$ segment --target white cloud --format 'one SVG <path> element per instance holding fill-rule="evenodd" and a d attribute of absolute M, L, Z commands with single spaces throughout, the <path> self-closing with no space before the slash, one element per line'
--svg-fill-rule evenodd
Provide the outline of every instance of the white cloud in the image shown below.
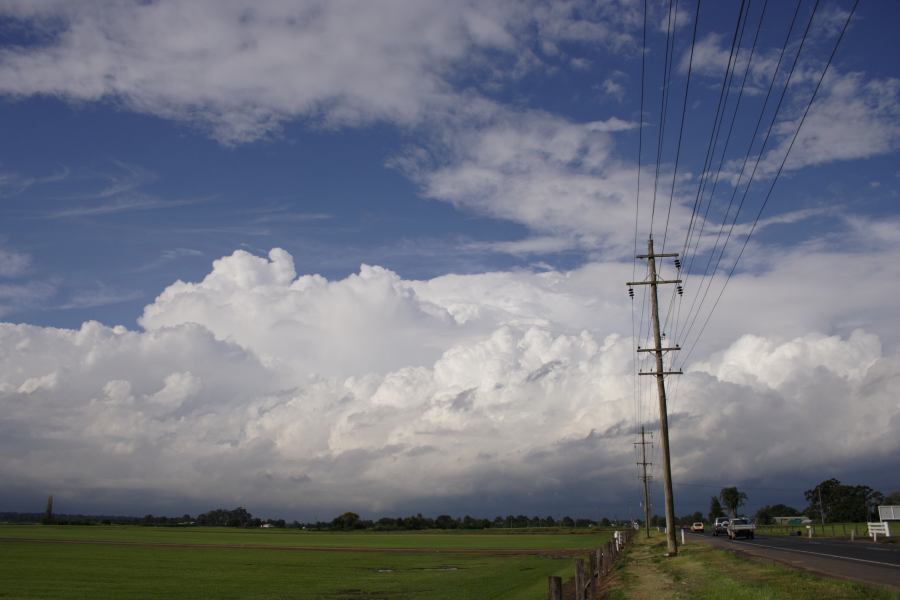
<path fill-rule="evenodd" d="M 241 504 L 309 517 L 311 511 L 390 511 L 399 506 L 484 506 L 485 497 L 550 496 L 581 485 L 600 503 L 631 483 L 632 349 L 627 335 L 630 313 L 622 283 L 630 274 L 630 263 L 593 264 L 567 273 L 493 273 L 409 281 L 379 267 L 366 267 L 344 280 L 330 281 L 318 276 L 296 276 L 292 256 L 276 248 L 266 259 L 239 252 L 217 261 L 202 282 L 173 284 L 143 312 L 143 332 L 86 323 L 77 331 L 0 323 L 0 396 L 0 432 L 3 457 L 0 474 L 11 487 L 48 489 L 69 500 L 97 490 L 140 493 L 146 503 L 163 496 L 196 503 Z M 890 298 L 874 288 L 869 320 L 837 334 L 825 330 L 848 313 L 850 304 L 820 290 L 831 285 L 820 273 L 841 257 L 813 253 L 777 256 L 766 275 L 736 282 L 715 353 L 704 352 L 683 378 L 674 404 L 673 435 L 678 480 L 757 476 L 754 465 L 765 464 L 769 476 L 824 468 L 851 468 L 855 461 L 888 462 L 900 449 L 895 433 L 900 414 L 893 392 L 900 374 L 899 331 L 881 326 L 895 318 Z M 791 276 L 793 298 L 774 297 L 784 322 L 763 318 L 777 312 L 758 305 Z M 889 275 L 873 255 L 871 282 Z"/>
<path fill-rule="evenodd" d="M 461 103 L 449 83 L 466 63 L 481 64 L 480 55 L 486 51 L 499 52 L 510 62 L 527 55 L 534 40 L 549 47 L 568 42 L 604 43 L 616 48 L 630 43 L 629 34 L 609 21 L 622 22 L 634 10 L 580 3 L 527 4 L 393 0 L 388 2 L 308 1 L 303 3 L 218 1 L 197 2 L 6 3 L 3 12 L 9 17 L 27 20 L 35 30 L 49 32 L 39 44 L 0 50 L 0 92 L 10 96 L 51 95 L 77 102 L 107 100 L 120 102 L 130 109 L 200 125 L 225 144 L 251 141 L 277 130 L 284 121 L 297 118 L 337 126 L 383 120 L 409 125 Z"/>
<path fill-rule="evenodd" d="M 624 100 L 625 90 L 624 86 L 620 83 L 611 78 L 608 78 L 603 81 L 602 86 L 603 92 L 607 95 L 612 97 L 621 103 Z"/>
<path fill-rule="evenodd" d="M 826 80 L 804 123 L 785 168 L 794 170 L 811 165 L 818 165 L 841 160 L 863 159 L 891 152 L 900 148 L 900 79 L 866 79 L 863 73 L 831 74 Z M 771 173 L 774 169 L 773 161 L 779 163 L 791 139 L 787 136 L 780 146 L 773 149 L 760 168 Z M 778 125 L 777 132 L 784 136 L 792 135 L 799 121 L 798 117 Z"/>
<path fill-rule="evenodd" d="M 515 255 L 544 254 L 560 252 L 577 248 L 577 241 L 562 237 L 541 236 L 518 240 L 491 242 L 475 242 L 467 244 L 464 248 L 479 251 L 490 251 Z"/>
<path fill-rule="evenodd" d="M 604 121 L 576 123 L 540 112 L 512 112 L 494 107 L 486 123 L 446 131 L 440 151 L 414 150 L 395 163 L 420 184 L 426 196 L 449 202 L 458 207 L 524 224 L 534 231 L 553 237 L 578 235 L 586 247 L 623 250 L 633 246 L 635 170 L 615 157 L 612 133 L 634 128 L 637 124 L 613 117 Z M 684 209 L 678 205 L 674 209 L 675 221 L 680 221 Z"/>

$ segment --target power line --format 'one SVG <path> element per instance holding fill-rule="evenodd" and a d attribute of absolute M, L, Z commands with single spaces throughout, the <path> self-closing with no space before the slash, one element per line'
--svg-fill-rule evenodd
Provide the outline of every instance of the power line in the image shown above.
<path fill-rule="evenodd" d="M 647 13 L 647 0 L 644 0 L 643 31 L 641 58 L 641 86 L 639 122 L 639 135 L 637 173 L 637 186 L 635 204 L 634 253 L 632 279 L 636 276 L 638 231 L 640 199 L 640 183 L 641 173 L 644 108 L 645 72 Z M 633 383 L 635 424 L 635 431 L 637 427 L 640 410 L 639 404 L 640 400 L 638 370 L 638 362 L 635 357 L 633 361 L 634 379 Z M 637 345 L 637 335 L 635 329 L 635 313 L 632 293 L 631 297 L 632 337 L 632 349 Z"/>
<path fill-rule="evenodd" d="M 745 188 L 726 240 L 723 245 L 713 273 L 717 270 L 726 246 L 729 241 L 738 217 L 745 202 L 773 130 L 797 66 L 803 49 L 815 17 L 820 1 L 816 0 L 811 14 L 806 26 L 784 87 L 781 93 L 773 115 L 749 179 Z M 703 292 L 696 310 L 691 317 L 690 311 L 685 319 L 690 321 L 684 336 L 686 342 L 696 322 L 711 287 L 712 279 L 710 279 L 710 283 Z M 685 347 L 689 346 L 685 342 Z"/>
<path fill-rule="evenodd" d="M 726 137 L 707 205 L 697 237 L 697 244 L 699 245 L 707 219 L 720 178 L 729 146 L 740 109 L 746 85 L 751 69 L 768 4 L 768 0 L 765 0 L 762 7 L 747 62 L 741 82 L 734 110 Z M 713 247 L 698 289 L 702 289 L 703 283 L 706 279 L 711 259 L 715 252 L 715 246 Z M 675 301 L 674 294 L 664 322 L 667 326 Z M 690 277 L 689 269 L 685 274 L 685 283 Z M 724 227 L 724 223 L 717 237 L 717 244 Z M 740 47 L 735 59 L 735 67 L 740 53 Z M 726 220 L 732 204 L 731 202 L 726 212 Z M 695 302 L 698 295 L 694 295 Z M 749 7 L 747 17 L 749 19 Z M 751 147 L 753 138 L 751 136 Z M 672 329 L 677 329 L 677 326 Z"/>
<path fill-rule="evenodd" d="M 783 159 L 771 183 L 749 232 L 716 300 L 697 337 L 698 341 L 704 331 L 724 292 L 757 226 L 759 219 L 769 200 L 805 121 L 819 91 L 822 83 L 833 60 L 859 3 L 859 0 L 855 1 L 845 21 L 826 64 L 818 80 L 811 97 L 795 130 Z M 685 361 L 690 355 L 689 351 Z"/>
<path fill-rule="evenodd" d="M 706 171 L 708 167 L 717 129 L 716 124 L 719 120 L 719 116 L 723 106 L 723 100 L 727 83 L 729 80 L 729 74 L 732 68 L 732 63 L 746 1 L 742 0 L 739 11 L 738 17 L 733 35 L 730 54 L 720 91 L 716 112 L 713 118 L 714 125 L 711 134 L 703 167 L 701 171 L 697 194 L 694 201 L 685 241 L 681 254 L 683 259 L 687 258 L 685 254 L 691 237 L 691 233 L 698 211 L 698 203 L 700 199 L 700 195 Z"/>
<path fill-rule="evenodd" d="M 667 115 L 668 91 L 671 75 L 671 60 L 674 48 L 675 30 L 677 23 L 677 0 L 675 4 L 674 23 L 673 25 L 673 2 L 669 0 L 666 48 L 664 63 L 663 82 L 660 112 L 660 125 L 658 134 L 656 162 L 650 224 L 650 237 L 652 237 L 655 218 L 655 211 L 658 183 L 659 174 Z"/>
<path fill-rule="evenodd" d="M 681 118 L 678 137 L 675 163 L 672 178 L 672 182 L 661 251 L 664 252 L 666 243 L 674 195 L 675 185 L 681 152 L 683 134 L 686 114 L 686 110 L 690 86 L 697 30 L 698 28 L 701 0 L 697 0 L 691 43 L 690 53 Z"/>
<path fill-rule="evenodd" d="M 787 46 L 792 36 L 803 0 L 798 0 L 774 70 L 752 135 L 750 139 L 738 179 L 734 186 L 728 209 L 723 219 L 723 224 L 717 237 L 716 243 L 711 253 L 714 253 L 718 243 L 736 194 L 741 185 L 752 150 L 763 119 L 782 64 L 787 52 Z M 681 311 L 682 305 L 679 303 L 675 319 L 676 324 L 675 329 L 679 329 L 681 325 Z M 689 319 L 700 294 L 696 294 L 685 318 Z M 729 235 L 729 239 L 741 209 L 740 205 L 734 217 Z M 728 238 L 726 239 L 713 272 L 717 271 L 719 262 L 723 254 Z M 677 403 L 678 389 L 677 380 L 673 395 L 673 406 Z M 690 277 L 690 273 L 685 273 L 685 281 Z M 698 289 L 702 289 L 702 280 Z"/>

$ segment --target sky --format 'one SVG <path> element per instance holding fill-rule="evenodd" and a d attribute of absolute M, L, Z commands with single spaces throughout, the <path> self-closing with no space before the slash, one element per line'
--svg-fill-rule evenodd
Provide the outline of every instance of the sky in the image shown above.
<path fill-rule="evenodd" d="M 803 491 L 828 478 L 894 492 L 900 459 L 900 333 L 896 298 L 900 289 L 900 41 L 893 31 L 900 9 L 893 1 L 726 2 L 607 0 L 589 2 L 349 1 L 122 1 L 0 0 L 0 469 L 2 510 L 39 511 L 51 493 L 60 512 L 173 515 L 241 505 L 261 516 L 327 520 L 349 509 L 370 518 L 413 513 L 485 516 L 514 514 L 624 518 L 642 515 L 636 431 L 652 431 L 653 511 L 662 514 L 657 401 L 636 346 L 650 346 L 647 286 L 628 296 L 626 282 L 644 280 L 646 241 L 682 260 L 659 259 L 660 276 L 683 281 L 684 295 L 660 286 L 663 332 L 681 351 L 667 354 L 666 365 L 685 374 L 667 378 L 676 514 L 708 510 L 710 496 L 732 484 L 748 493 L 747 511 L 778 502 L 804 508 Z"/>

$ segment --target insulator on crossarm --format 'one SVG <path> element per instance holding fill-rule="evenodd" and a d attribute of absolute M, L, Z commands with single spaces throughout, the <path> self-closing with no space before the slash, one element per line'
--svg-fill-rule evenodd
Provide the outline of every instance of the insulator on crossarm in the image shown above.
<path fill-rule="evenodd" d="M 680 259 L 676 258 L 674 260 L 674 264 L 676 268 L 676 269 L 680 270 L 681 268 L 681 263 Z"/>
<path fill-rule="evenodd" d="M 677 293 L 681 296 L 683 295 L 683 289 L 682 285 L 678 284 L 680 285 L 676 285 L 676 289 Z"/>
<path fill-rule="evenodd" d="M 633 287 L 629 287 L 628 289 L 628 293 L 631 298 L 633 299 L 635 294 L 634 295 L 634 291 Z"/>

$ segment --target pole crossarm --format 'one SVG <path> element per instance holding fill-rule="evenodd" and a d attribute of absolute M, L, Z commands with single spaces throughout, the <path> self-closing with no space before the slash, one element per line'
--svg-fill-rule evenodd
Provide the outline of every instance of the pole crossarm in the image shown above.
<path fill-rule="evenodd" d="M 682 279 L 668 280 L 657 279 L 654 281 L 628 282 L 625 284 L 629 286 L 640 285 L 645 285 L 668 284 L 678 284 L 682 283 Z"/>
<path fill-rule="evenodd" d="M 662 372 L 654 371 L 643 371 L 639 372 L 639 375 L 683 375 L 683 371 L 679 370 L 677 371 L 660 371 Z"/>
<path fill-rule="evenodd" d="M 669 351 L 677 351 L 681 350 L 680 346 L 676 346 L 674 347 L 670 347 L 655 349 L 657 348 L 638 348 L 636 352 L 646 352 Z"/>
<path fill-rule="evenodd" d="M 658 254 L 638 255 L 637 254 L 636 258 L 643 259 L 651 258 L 668 257 L 677 257 L 680 255 L 677 253 L 656 253 Z"/>

